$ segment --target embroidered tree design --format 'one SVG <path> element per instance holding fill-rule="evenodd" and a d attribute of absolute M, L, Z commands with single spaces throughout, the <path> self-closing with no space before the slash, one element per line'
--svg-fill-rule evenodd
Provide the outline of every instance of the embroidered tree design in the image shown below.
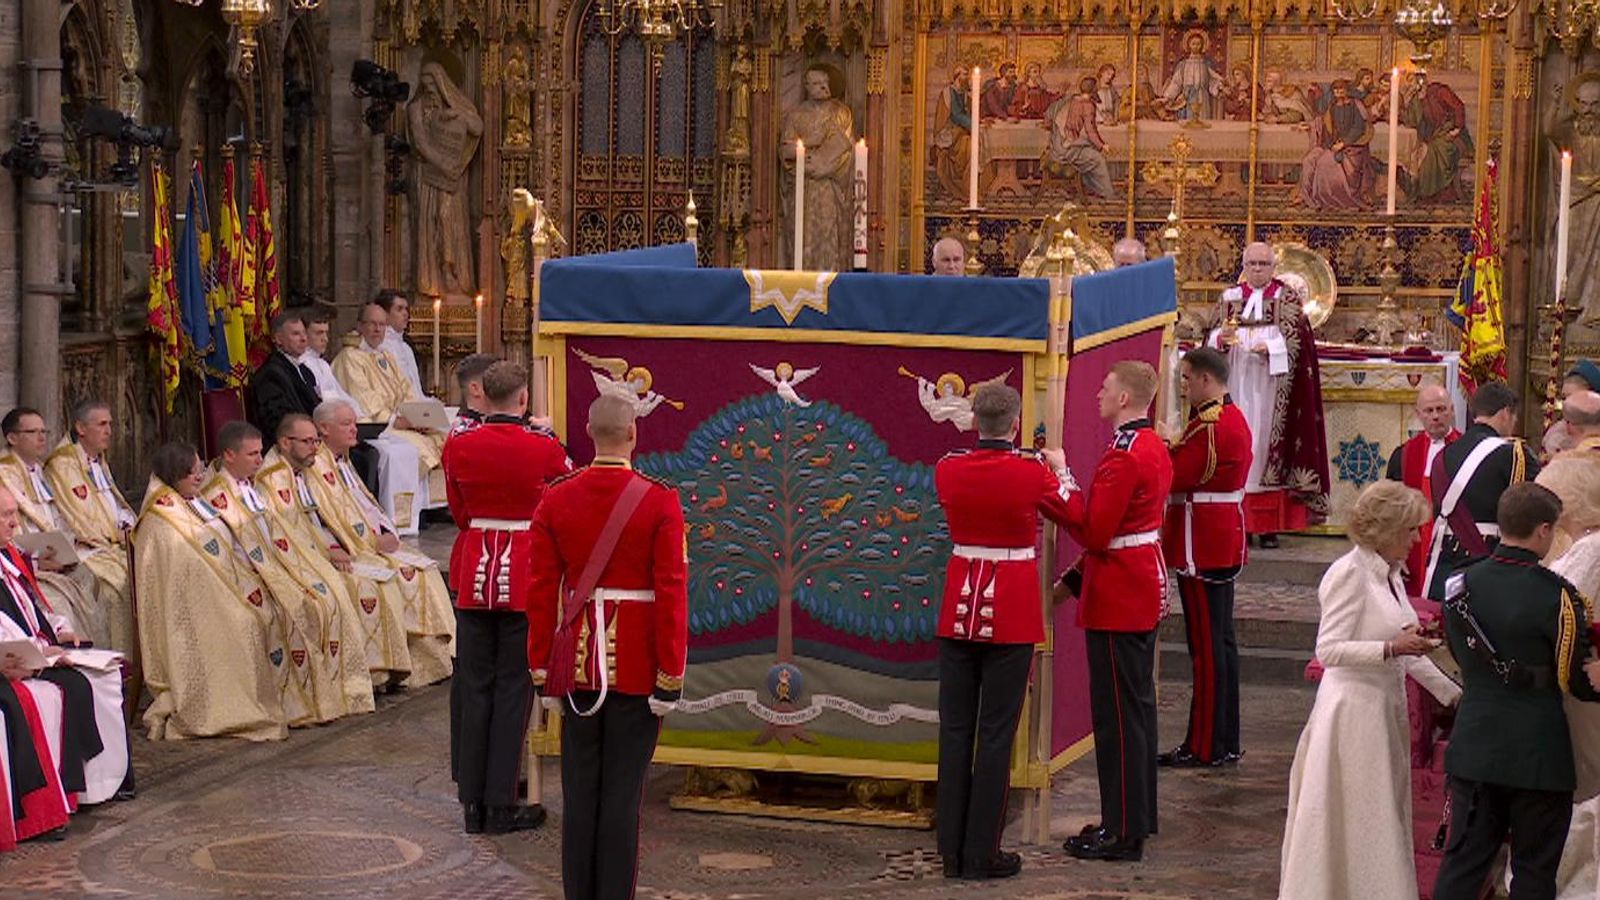
<path fill-rule="evenodd" d="M 780 663 L 794 659 L 794 606 L 829 627 L 858 638 L 895 645 L 932 640 L 943 581 L 942 558 L 949 537 L 929 466 L 898 461 L 866 422 L 823 400 L 803 409 L 769 393 L 735 402 L 707 419 L 689 437 L 681 454 L 651 454 L 637 460 L 639 469 L 679 484 L 685 501 L 690 559 L 691 633 L 702 634 L 749 622 L 776 607 L 778 615 L 777 656 Z"/>

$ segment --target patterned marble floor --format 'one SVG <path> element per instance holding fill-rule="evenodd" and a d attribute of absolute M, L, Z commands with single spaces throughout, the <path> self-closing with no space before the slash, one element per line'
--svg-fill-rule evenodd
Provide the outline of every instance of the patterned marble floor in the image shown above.
<path fill-rule="evenodd" d="M 171 898 L 255 897 L 558 898 L 559 788 L 552 762 L 546 780 L 552 825 L 531 834 L 493 838 L 464 836 L 447 771 L 447 688 L 438 686 L 383 701 L 377 714 L 293 733 L 286 742 L 258 746 L 229 740 L 154 744 L 135 738 L 142 795 L 77 817 L 63 843 L 26 845 L 0 859 L 0 893 L 9 899 L 78 897 Z M 976 896 L 1014 898 L 1261 898 L 1274 896 L 1288 766 L 1313 694 L 1305 687 L 1245 686 L 1247 759 L 1234 771 L 1161 775 L 1162 830 L 1140 865 L 1091 864 L 1071 860 L 1057 844 L 1024 849 L 1026 866 L 1021 877 L 1003 883 L 949 883 L 940 876 L 931 833 L 675 812 L 666 805 L 682 774 L 662 767 L 654 771 L 647 796 L 639 895 L 648 900 L 755 900 L 759 898 L 934 898 Z M 1056 842 L 1097 816 L 1092 759 L 1084 759 L 1059 776 L 1053 789 L 1053 831 Z M 1163 747 L 1179 739 L 1187 709 L 1186 689 L 1168 682 L 1161 691 Z"/>

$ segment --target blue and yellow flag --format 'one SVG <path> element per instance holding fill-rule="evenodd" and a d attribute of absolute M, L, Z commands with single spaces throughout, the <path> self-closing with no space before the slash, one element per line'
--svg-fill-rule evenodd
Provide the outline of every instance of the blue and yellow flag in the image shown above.
<path fill-rule="evenodd" d="M 180 380 L 182 353 L 178 314 L 179 302 L 175 279 L 171 223 L 170 178 L 152 153 L 151 169 L 153 202 L 153 222 L 147 308 L 147 328 L 155 337 L 153 350 L 160 373 L 165 409 L 170 414 Z"/>
<path fill-rule="evenodd" d="M 1492 156 L 1488 161 L 1484 178 L 1480 187 L 1472 236 L 1473 246 L 1463 265 L 1458 293 L 1447 307 L 1446 318 L 1461 331 L 1461 352 L 1460 379 L 1465 390 L 1470 394 L 1480 383 L 1506 379 L 1506 350 L 1502 303 L 1502 266 L 1496 239 L 1493 205 L 1494 188 L 1497 178 L 1497 161 Z"/>
<path fill-rule="evenodd" d="M 213 352 L 212 321 L 207 294 L 206 267 L 201 248 L 202 234 L 206 244 L 210 244 L 203 181 L 198 161 L 192 167 L 191 185 L 187 202 L 185 225 L 176 255 L 180 322 L 183 338 L 183 354 L 187 362 L 197 367 Z"/>
<path fill-rule="evenodd" d="M 236 200 L 236 170 L 231 155 L 226 155 L 223 170 L 223 190 L 219 213 L 219 224 L 214 266 L 216 284 L 212 302 L 213 308 L 222 311 L 223 337 L 230 366 L 227 382 L 231 386 L 243 385 L 248 375 L 246 325 L 241 285 L 243 246 L 241 221 Z"/>

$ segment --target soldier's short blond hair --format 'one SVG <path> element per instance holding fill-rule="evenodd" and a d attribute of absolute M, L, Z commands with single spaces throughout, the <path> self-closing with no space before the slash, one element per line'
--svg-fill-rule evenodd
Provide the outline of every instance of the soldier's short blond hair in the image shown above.
<path fill-rule="evenodd" d="M 978 432 L 981 437 L 994 438 L 1007 438 L 1013 425 L 1019 420 L 1022 406 L 1020 394 L 1016 390 L 1005 384 L 990 384 L 977 389 L 972 400 L 972 407 Z"/>
<path fill-rule="evenodd" d="M 606 444 L 611 445 L 626 442 L 629 436 L 629 429 L 635 424 L 636 414 L 633 404 L 623 398 L 602 394 L 589 406 L 587 430 L 590 435 L 597 444 Z"/>
<path fill-rule="evenodd" d="M 1128 392 L 1132 406 L 1141 409 L 1147 409 L 1154 399 L 1158 383 L 1158 377 L 1155 369 L 1147 363 L 1135 360 L 1124 360 L 1113 363 L 1110 371 L 1116 378 L 1119 385 Z"/>

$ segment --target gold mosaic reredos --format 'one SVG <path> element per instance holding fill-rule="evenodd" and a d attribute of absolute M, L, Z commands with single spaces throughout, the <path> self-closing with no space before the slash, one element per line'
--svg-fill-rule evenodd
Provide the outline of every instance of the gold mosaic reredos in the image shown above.
<path fill-rule="evenodd" d="M 219 874 L 264 879 L 306 880 L 369 876 L 400 869 L 413 864 L 424 856 L 423 848 L 412 842 L 393 835 L 353 832 L 298 832 L 278 831 L 253 834 L 214 841 L 194 850 L 190 862 L 199 869 Z"/>

